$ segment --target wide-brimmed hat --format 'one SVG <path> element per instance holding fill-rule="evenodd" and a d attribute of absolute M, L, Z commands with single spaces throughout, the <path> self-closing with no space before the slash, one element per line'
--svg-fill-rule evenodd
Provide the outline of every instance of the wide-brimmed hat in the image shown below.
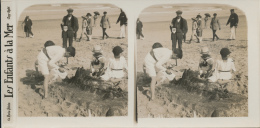
<path fill-rule="evenodd" d="M 203 17 L 199 14 L 195 17 L 197 18 L 201 18 Z"/>
<path fill-rule="evenodd" d="M 82 18 L 87 19 L 87 17 L 83 15 L 82 17 L 81 15 Z"/>
<path fill-rule="evenodd" d="M 94 13 L 95 15 L 99 15 L 101 14 L 97 11 L 95 11 Z"/>
<path fill-rule="evenodd" d="M 197 21 L 195 20 L 197 20 L 196 17 L 194 17 L 190 19 Z"/>
<path fill-rule="evenodd" d="M 112 52 L 113 52 L 115 56 L 118 56 L 121 52 L 122 54 L 123 50 L 120 46 L 115 46 L 117 47 L 114 47 Z"/>
<path fill-rule="evenodd" d="M 218 14 L 216 13 L 213 14 L 214 16 Z"/>
<path fill-rule="evenodd" d="M 69 8 L 68 10 L 67 8 L 67 12 L 73 12 L 73 9 Z"/>
<path fill-rule="evenodd" d="M 102 52 L 102 49 L 100 45 L 95 45 L 93 48 L 92 52 L 96 53 L 101 52 Z"/>
<path fill-rule="evenodd" d="M 208 47 L 202 47 L 201 50 L 201 54 L 209 54 L 209 50 Z"/>
<path fill-rule="evenodd" d="M 220 51 L 221 56 L 225 57 L 231 53 L 229 49 L 227 48 L 222 48 Z"/>
<path fill-rule="evenodd" d="M 104 10 L 103 14 L 107 14 L 106 10 L 105 12 Z"/>
<path fill-rule="evenodd" d="M 88 12 L 86 16 L 93 16 L 89 13 Z"/>
<path fill-rule="evenodd" d="M 180 10 L 176 11 L 176 14 L 182 14 L 182 12 L 183 11 Z"/>

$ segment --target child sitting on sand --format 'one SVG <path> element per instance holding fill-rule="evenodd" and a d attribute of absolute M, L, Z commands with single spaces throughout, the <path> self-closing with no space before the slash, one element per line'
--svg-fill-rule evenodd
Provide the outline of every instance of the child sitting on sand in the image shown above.
<path fill-rule="evenodd" d="M 231 52 L 230 52 L 228 48 L 222 48 L 220 52 L 222 60 L 221 58 L 221 60 L 217 60 L 216 63 L 214 75 L 211 77 L 209 79 L 210 82 L 216 82 L 216 81 L 221 84 L 222 83 L 224 83 L 229 82 L 229 81 L 232 77 L 232 72 L 233 74 L 236 70 L 235 68 L 234 61 L 230 58 L 229 57 Z"/>
<path fill-rule="evenodd" d="M 94 77 L 98 77 L 102 76 L 105 72 L 105 58 L 103 56 L 101 47 L 98 45 L 97 45 L 93 47 L 93 55 L 90 67 L 91 71 L 91 75 Z"/>
<path fill-rule="evenodd" d="M 209 54 L 209 50 L 208 47 L 204 47 L 201 49 L 201 53 L 202 55 L 199 62 L 199 68 L 198 66 L 199 71 L 200 75 L 199 73 L 199 78 L 201 78 L 206 79 L 212 75 L 212 73 L 213 65 L 214 61 Z"/>
<path fill-rule="evenodd" d="M 110 78 L 111 82 L 116 83 L 120 82 L 122 78 L 126 77 L 127 79 L 127 71 L 128 69 L 126 60 L 121 54 L 123 51 L 121 47 L 119 46 L 117 46 L 113 48 L 113 50 L 114 58 L 111 58 L 109 61 L 109 62 L 106 74 L 104 75 L 107 75 L 102 78 L 105 80 L 109 80 Z"/>

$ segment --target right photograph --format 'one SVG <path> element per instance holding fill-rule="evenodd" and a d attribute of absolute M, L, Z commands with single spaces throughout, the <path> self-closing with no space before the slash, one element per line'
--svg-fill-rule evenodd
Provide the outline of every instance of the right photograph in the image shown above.
<path fill-rule="evenodd" d="M 136 21 L 136 51 L 138 56 L 136 57 L 137 87 L 137 118 L 185 118 L 208 117 L 248 117 L 248 38 L 247 34 L 248 32 L 247 21 L 245 13 L 240 9 L 230 5 L 216 4 L 167 4 L 163 5 L 155 5 L 144 9 L 140 14 Z"/>

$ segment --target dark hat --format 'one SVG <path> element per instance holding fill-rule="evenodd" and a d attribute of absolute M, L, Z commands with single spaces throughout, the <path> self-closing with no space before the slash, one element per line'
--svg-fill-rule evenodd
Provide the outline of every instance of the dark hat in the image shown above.
<path fill-rule="evenodd" d="M 158 48 L 163 47 L 161 43 L 157 42 L 153 44 L 152 49 L 154 49 Z"/>
<path fill-rule="evenodd" d="M 46 47 L 55 45 L 55 43 L 53 41 L 49 40 L 45 42 L 44 46 L 46 49 Z"/>
<path fill-rule="evenodd" d="M 117 56 L 124 51 L 122 49 L 120 46 L 117 46 L 113 48 L 113 51 L 112 51 L 115 56 Z"/>
<path fill-rule="evenodd" d="M 103 14 L 107 14 L 106 10 L 105 12 L 104 10 Z"/>
<path fill-rule="evenodd" d="M 197 18 L 202 18 L 202 16 L 200 14 L 195 17 Z"/>
<path fill-rule="evenodd" d="M 68 10 L 67 8 L 67 12 L 73 12 L 73 9 L 69 8 Z"/>
<path fill-rule="evenodd" d="M 220 51 L 221 56 L 224 57 L 225 57 L 231 53 L 229 49 L 227 48 L 222 48 Z"/>
<path fill-rule="evenodd" d="M 214 16 L 218 14 L 216 13 L 213 14 Z"/>
<path fill-rule="evenodd" d="M 234 11 L 234 9 L 230 9 L 230 11 Z"/>
<path fill-rule="evenodd" d="M 178 14 L 182 14 L 182 12 L 183 11 L 179 10 L 175 12 Z"/>
<path fill-rule="evenodd" d="M 93 16 L 89 13 L 88 12 L 86 16 Z"/>

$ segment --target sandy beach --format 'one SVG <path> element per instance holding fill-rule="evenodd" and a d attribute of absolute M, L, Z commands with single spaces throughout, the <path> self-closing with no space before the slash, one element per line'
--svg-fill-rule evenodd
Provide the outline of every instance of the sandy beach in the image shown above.
<path fill-rule="evenodd" d="M 62 46 L 61 30 L 60 26 L 63 16 L 67 15 L 67 8 L 73 8 L 74 10 L 73 15 L 77 17 L 79 22 L 78 38 L 80 37 L 81 31 L 82 20 L 81 16 L 85 15 L 89 12 L 93 14 L 94 11 L 98 11 L 103 15 L 103 11 L 107 11 L 110 19 L 111 27 L 107 32 L 110 38 L 102 40 L 102 30 L 100 26 L 99 28 L 100 16 L 97 20 L 97 26 L 93 28 L 93 32 L 92 36 L 93 40 L 87 42 L 85 37 L 79 42 L 73 41 L 73 45 L 76 49 L 76 56 L 73 58 L 69 58 L 69 62 L 68 67 L 71 69 L 67 72 L 69 77 L 74 76 L 77 69 L 82 67 L 85 69 L 89 69 L 93 46 L 98 44 L 102 46 L 104 55 L 107 58 L 113 58 L 112 48 L 118 45 L 124 49 L 123 56 L 127 59 L 128 55 L 127 51 L 128 45 L 127 38 L 121 39 L 117 39 L 120 34 L 120 25 L 115 23 L 121 10 L 113 5 L 79 4 L 71 5 L 36 5 L 25 9 L 19 18 L 19 21 L 17 27 L 17 63 L 18 107 L 18 116 L 23 117 L 78 117 L 101 116 L 127 116 L 128 112 L 127 79 L 123 80 L 119 85 L 126 94 L 126 96 L 112 99 L 103 99 L 101 95 L 98 95 L 92 92 L 83 90 L 72 84 L 69 84 L 60 80 L 53 83 L 49 86 L 49 97 L 46 99 L 42 99 L 41 93 L 43 88 L 42 80 L 35 80 L 32 75 L 35 71 L 34 66 L 38 54 L 47 40 L 52 40 L 57 45 Z M 33 27 L 32 31 L 34 34 L 34 38 L 25 38 L 25 34 L 23 31 L 21 24 L 27 14 L 29 15 L 33 23 Z"/>
<path fill-rule="evenodd" d="M 230 28 L 226 24 L 230 13 L 229 9 L 234 8 L 226 5 L 201 5 L 193 6 L 186 4 L 188 5 L 162 5 L 154 6 L 144 9 L 142 13 L 138 16 L 143 23 L 143 33 L 146 39 L 142 40 L 137 40 L 136 46 L 137 48 L 137 90 L 138 118 L 164 118 L 187 117 L 210 117 L 217 108 L 221 111 L 219 116 L 230 117 L 236 117 L 247 116 L 248 81 L 248 68 L 247 45 L 247 24 L 246 17 L 240 9 L 235 8 L 235 12 L 238 14 L 239 18 L 238 28 L 236 30 L 236 40 L 227 40 L 230 36 Z M 200 13 L 204 19 L 204 13 L 211 13 L 209 14 L 217 13 L 221 26 L 221 30 L 217 30 L 217 34 L 220 38 L 220 40 L 213 42 L 212 39 L 212 31 L 209 27 L 211 19 L 210 17 L 208 23 L 207 22 L 208 28 L 203 29 L 203 43 L 195 43 L 195 39 L 191 44 L 183 43 L 183 58 L 178 61 L 178 66 L 174 68 L 176 75 L 180 77 L 185 69 L 197 70 L 200 56 L 200 47 L 207 46 L 210 50 L 211 57 L 218 60 L 220 57 L 219 51 L 224 47 L 228 47 L 232 52 L 230 56 L 235 62 L 236 69 L 241 75 L 241 80 L 234 82 L 234 87 L 238 87 L 237 95 L 225 100 L 212 101 L 210 102 L 202 96 L 175 86 L 173 83 L 166 82 L 161 85 L 156 87 L 155 100 L 150 101 L 147 93 L 150 89 L 150 80 L 144 74 L 142 68 L 145 56 L 151 49 L 152 45 L 156 42 L 160 42 L 165 47 L 171 49 L 172 44 L 170 36 L 171 36 L 169 25 L 171 21 L 176 15 L 175 11 L 180 9 L 183 10 L 182 17 L 186 19 L 188 24 L 188 30 L 186 42 L 190 39 L 191 33 L 191 25 L 192 23 L 191 18 Z"/>

